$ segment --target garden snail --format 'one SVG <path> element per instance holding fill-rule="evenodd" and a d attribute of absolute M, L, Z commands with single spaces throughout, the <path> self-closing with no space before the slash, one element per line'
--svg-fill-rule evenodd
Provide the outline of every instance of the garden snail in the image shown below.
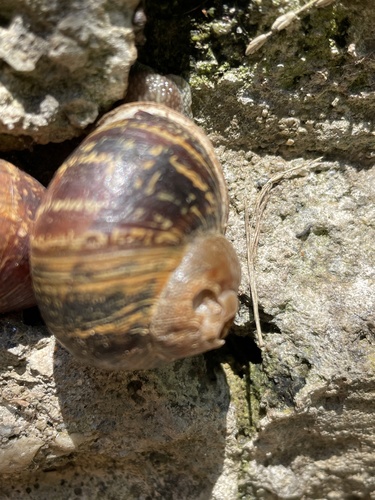
<path fill-rule="evenodd" d="M 137 62 L 131 69 L 128 80 L 129 84 L 125 98 L 125 102 L 146 101 L 160 103 L 188 116 L 192 118 L 191 103 L 192 105 L 191 93 L 189 84 L 181 77 L 173 74 L 163 75 L 157 73 L 151 68 Z"/>
<path fill-rule="evenodd" d="M 0 313 L 26 308 L 35 305 L 35 298 L 33 292 L 29 267 L 29 232 L 38 206 L 44 193 L 45 189 L 39 182 L 7 161 L 0 160 Z"/>
<path fill-rule="evenodd" d="M 140 102 L 121 106 L 104 117 L 94 132 L 88 136 L 57 171 L 38 210 L 31 238 L 31 263 L 33 282 L 38 304 L 49 329 L 66 348 L 81 361 L 105 369 L 144 369 L 220 347 L 237 310 L 237 291 L 240 279 L 240 266 L 233 247 L 223 236 L 228 213 L 228 196 L 222 172 L 210 142 L 202 131 L 184 116 L 162 105 Z"/>

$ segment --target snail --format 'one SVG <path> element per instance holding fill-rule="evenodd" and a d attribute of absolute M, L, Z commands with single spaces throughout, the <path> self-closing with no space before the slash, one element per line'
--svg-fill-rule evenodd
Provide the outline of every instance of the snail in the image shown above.
<path fill-rule="evenodd" d="M 146 101 L 159 103 L 163 104 L 192 118 L 192 112 L 191 108 L 192 102 L 190 87 L 188 83 L 180 76 L 172 74 L 162 75 L 156 72 L 151 68 L 143 64 L 137 62 L 130 70 L 128 81 L 128 87 L 124 102 Z"/>
<path fill-rule="evenodd" d="M 100 368 L 136 370 L 152 368 L 177 359 L 198 354 L 221 346 L 237 311 L 237 291 L 240 279 L 240 267 L 235 251 L 224 235 L 228 212 L 228 194 L 220 165 L 209 140 L 195 124 L 183 115 L 160 104 L 139 102 L 121 106 L 103 117 L 98 126 L 65 161 L 52 179 L 37 213 L 30 240 L 32 279 L 39 308 L 48 328 L 73 355 L 83 362 Z"/>
<path fill-rule="evenodd" d="M 29 232 L 34 219 L 36 210 L 46 189 L 32 177 L 5 160 L 0 160 L 0 314 L 33 306 L 36 302 L 33 291 L 29 267 Z"/>

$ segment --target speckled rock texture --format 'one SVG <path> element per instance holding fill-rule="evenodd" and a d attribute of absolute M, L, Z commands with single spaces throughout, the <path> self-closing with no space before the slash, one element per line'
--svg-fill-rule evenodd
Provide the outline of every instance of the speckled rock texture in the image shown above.
<path fill-rule="evenodd" d="M 156 493 L 162 498 L 168 498 L 174 492 L 181 498 L 209 498 L 214 487 L 220 490 L 225 497 L 232 498 L 236 488 L 236 477 L 225 462 L 232 463 L 236 448 L 234 410 L 230 405 L 230 396 L 223 372 L 219 367 L 208 368 L 200 357 L 177 363 L 160 370 L 134 373 L 109 373 L 81 367 L 61 348 L 54 349 L 54 340 L 50 337 L 43 337 L 13 317 L 2 321 L 2 328 L 9 328 L 10 322 L 15 330 L 13 339 L 1 339 L 1 354 L 6 350 L 7 356 L 1 356 L 2 381 L 1 390 L 2 398 L 0 432 L 2 441 L 0 450 L 1 498 L 94 498 L 98 495 L 108 498 L 154 498 Z M 22 483 L 13 479 L 22 473 Z M 221 474 L 229 468 L 228 475 Z"/>
<path fill-rule="evenodd" d="M 194 10 L 184 2 L 148 2 L 148 43 L 140 53 L 142 61 L 162 71 L 180 74 L 191 80 L 195 120 L 208 132 L 220 158 L 229 187 L 231 211 L 227 235 L 235 244 L 244 271 L 240 292 L 241 307 L 233 329 L 223 349 L 148 372 L 128 373 L 105 373 L 79 366 L 49 335 L 45 327 L 33 315 L 20 313 L 0 317 L 0 499 L 63 499 L 94 498 L 226 500 L 369 499 L 375 496 L 375 268 L 374 67 L 373 52 L 375 5 L 367 0 L 341 0 L 321 9 L 311 8 L 284 31 L 274 35 L 256 52 L 245 59 L 244 53 L 249 40 L 267 31 L 278 16 L 303 5 L 298 1 L 258 0 L 208 3 Z M 258 347 L 249 289 L 244 209 L 248 205 L 250 234 L 254 234 L 257 198 L 270 179 L 294 167 L 299 167 L 274 184 L 260 222 L 260 235 L 255 270 L 264 347 Z M 19 166 L 32 164 L 30 160 L 14 154 Z M 31 156 L 37 162 L 40 149 Z"/>
<path fill-rule="evenodd" d="M 35 143 L 61 142 L 81 134 L 83 129 L 95 121 L 98 115 L 124 96 L 127 86 L 127 74 L 137 55 L 134 42 L 133 17 L 139 0 L 83 0 L 78 2 L 39 0 L 2 0 L 0 9 L 0 150 L 28 147 Z"/>

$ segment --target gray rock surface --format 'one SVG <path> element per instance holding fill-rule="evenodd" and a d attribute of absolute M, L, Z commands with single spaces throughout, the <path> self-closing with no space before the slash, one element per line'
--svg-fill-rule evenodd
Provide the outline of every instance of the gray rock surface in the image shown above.
<path fill-rule="evenodd" d="M 0 475 L 0 498 L 163 498 L 232 500 L 237 499 L 337 499 L 372 498 L 375 494 L 375 375 L 375 213 L 373 39 L 374 4 L 365 0 L 338 1 L 323 9 L 311 9 L 285 31 L 271 37 L 264 46 L 248 58 L 243 56 L 248 39 L 268 31 L 274 20 L 296 4 L 258 0 L 243 7 L 219 3 L 190 26 L 194 61 L 190 74 L 195 118 L 209 133 L 224 167 L 232 205 L 227 237 L 235 242 L 242 263 L 241 308 L 226 350 L 182 361 L 151 372 L 109 374 L 78 366 L 62 348 L 56 348 L 43 326 L 26 326 L 18 313 L 1 318 L 0 357 Z M 249 294 L 244 214 L 245 202 L 249 207 L 251 228 L 254 232 L 255 203 L 262 187 L 275 175 L 297 166 L 301 167 L 274 185 L 263 216 L 255 271 L 265 346 L 257 350 Z"/>
<path fill-rule="evenodd" d="M 359 170 L 346 164 L 325 162 L 319 169 L 283 182 L 272 193 L 263 221 L 256 272 L 260 305 L 271 324 L 263 324 L 266 331 L 261 370 L 267 378 L 263 386 L 256 432 L 244 443 L 241 492 L 244 498 L 343 498 L 352 494 L 364 499 L 374 492 L 375 441 L 373 416 L 374 402 L 374 358 L 375 253 L 373 244 L 375 236 L 375 169 Z M 256 180 L 281 166 L 275 157 L 258 158 L 246 184 L 255 186 Z"/>
<path fill-rule="evenodd" d="M 137 55 L 135 45 L 132 19 L 139 0 L 125 0 L 105 2 L 101 0 L 84 0 L 79 2 L 55 1 L 5 0 L 0 4 L 0 149 L 24 148 L 36 143 L 60 142 L 82 134 L 83 130 L 97 119 L 98 115 L 124 96 L 127 86 L 127 74 Z"/>
<path fill-rule="evenodd" d="M 9 330 L 9 322 L 17 332 L 14 339 L 2 337 L 0 341 L 1 354 L 6 351 L 8 358 L 2 356 L 0 450 L 1 498 L 93 498 L 101 492 L 105 498 L 142 498 L 153 497 L 168 498 L 173 491 L 181 498 L 210 498 L 215 483 L 225 497 L 231 498 L 236 489 L 236 475 L 231 474 L 233 456 L 236 450 L 234 408 L 230 406 L 230 394 L 221 368 L 207 368 L 199 357 L 177 363 L 159 370 L 134 373 L 109 373 L 81 367 L 61 347 L 55 348 L 54 338 L 43 336 L 34 329 L 27 327 L 15 316 L 1 321 L 2 328 Z M 17 472 L 22 474 L 22 480 L 15 480 Z M 219 477 L 229 468 L 224 481 Z"/>

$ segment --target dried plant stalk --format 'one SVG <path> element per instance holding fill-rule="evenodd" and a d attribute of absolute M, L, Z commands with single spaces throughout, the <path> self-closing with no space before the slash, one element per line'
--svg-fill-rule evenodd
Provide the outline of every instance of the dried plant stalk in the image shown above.
<path fill-rule="evenodd" d="M 295 11 L 290 11 L 278 17 L 274 22 L 271 27 L 271 31 L 264 34 L 259 35 L 250 42 L 247 47 L 245 53 L 246 56 L 250 55 L 254 53 L 262 47 L 265 43 L 272 35 L 277 33 L 285 29 L 296 19 L 298 19 L 298 15 L 302 14 L 303 12 L 312 8 L 320 8 L 328 6 L 336 0 L 312 0 Z"/>
<path fill-rule="evenodd" d="M 310 170 L 316 167 L 320 164 L 322 158 L 317 158 L 319 159 L 293 167 L 275 175 L 268 180 L 262 188 L 258 196 L 254 207 L 252 221 L 250 219 L 247 201 L 245 199 L 245 207 L 244 211 L 245 219 L 245 227 L 247 250 L 247 262 L 251 296 L 253 305 L 253 310 L 259 348 L 264 347 L 264 343 L 260 321 L 258 296 L 255 272 L 255 266 L 260 233 L 261 224 L 264 216 L 264 212 L 267 206 L 273 188 L 281 181 L 287 178 L 293 178 L 290 174 L 299 173 L 305 169 Z M 254 232 L 251 231 L 251 226 L 254 226 Z"/>

